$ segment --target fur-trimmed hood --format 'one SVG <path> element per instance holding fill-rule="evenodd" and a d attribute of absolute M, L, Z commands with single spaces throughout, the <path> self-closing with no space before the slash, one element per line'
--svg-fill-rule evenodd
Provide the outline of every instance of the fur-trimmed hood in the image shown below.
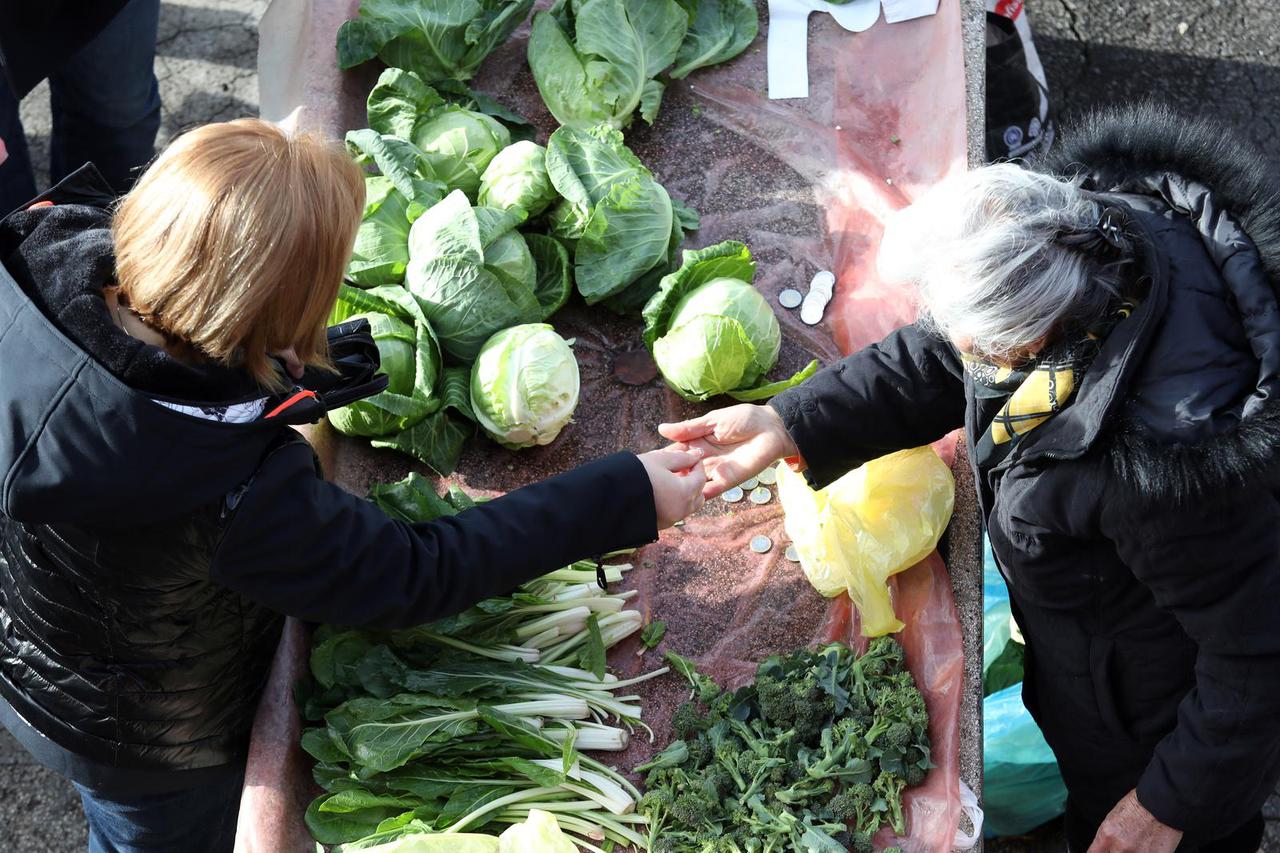
<path fill-rule="evenodd" d="M 1280 462 L 1280 316 L 1280 186 L 1262 155 L 1227 129 L 1207 120 L 1181 117 L 1164 106 L 1145 104 L 1095 113 L 1071 132 L 1035 168 L 1080 180 L 1085 189 L 1118 196 L 1156 225 L 1157 236 L 1150 250 L 1166 256 L 1146 263 L 1168 270 L 1168 291 L 1161 318 L 1126 389 L 1126 400 L 1110 413 L 1099 443 L 1121 481 L 1132 485 L 1141 501 L 1184 502 L 1263 481 L 1276 482 Z"/>

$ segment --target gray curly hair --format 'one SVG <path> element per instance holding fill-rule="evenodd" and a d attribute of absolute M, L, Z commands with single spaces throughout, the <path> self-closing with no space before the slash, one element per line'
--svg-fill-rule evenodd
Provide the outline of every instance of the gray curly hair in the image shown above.
<path fill-rule="evenodd" d="M 1068 244 L 1062 236 L 1090 232 L 1097 224 L 1103 207 L 1080 188 L 1078 182 L 1030 171 L 1011 164 L 996 164 L 949 177 L 888 220 L 878 256 L 879 275 L 888 282 L 912 282 L 918 290 L 924 324 L 949 339 L 966 341 L 970 351 L 991 357 L 1018 354 L 1068 328 L 1085 327 L 1105 316 L 1120 287 L 1118 264 Z"/>

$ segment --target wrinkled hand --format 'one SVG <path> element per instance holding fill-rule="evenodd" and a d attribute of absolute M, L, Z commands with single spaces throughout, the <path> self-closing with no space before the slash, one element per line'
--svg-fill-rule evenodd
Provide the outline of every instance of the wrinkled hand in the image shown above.
<path fill-rule="evenodd" d="M 709 499 L 746 480 L 780 459 L 799 454 L 778 413 L 767 405 L 740 404 L 711 412 L 698 418 L 674 424 L 662 424 L 657 428 L 662 436 L 685 447 L 702 452 L 708 480 L 702 494 Z"/>
<path fill-rule="evenodd" d="M 703 489 L 706 483 L 706 476 L 700 452 L 670 449 L 662 449 L 642 454 L 638 457 L 648 473 L 654 495 L 658 529 L 664 529 L 696 512 L 704 504 Z"/>
<path fill-rule="evenodd" d="M 1136 790 L 1130 790 L 1111 811 L 1100 827 L 1087 853 L 1172 853 L 1180 843 L 1183 833 L 1160 822 L 1137 799 Z"/>

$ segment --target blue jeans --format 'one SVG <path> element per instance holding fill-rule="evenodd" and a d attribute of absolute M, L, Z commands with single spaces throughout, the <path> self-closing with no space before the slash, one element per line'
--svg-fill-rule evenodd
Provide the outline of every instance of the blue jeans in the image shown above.
<path fill-rule="evenodd" d="M 228 778 L 194 788 L 170 793 L 128 796 L 120 796 L 101 791 L 93 791 L 77 783 L 89 829 L 89 853 L 233 853 L 243 774 L 230 774 Z"/>
<path fill-rule="evenodd" d="M 127 190 L 140 170 L 151 160 L 160 123 L 160 96 L 154 69 L 160 0 L 131 0 L 103 30 L 50 78 L 52 118 L 50 177 L 53 184 L 87 162 L 92 162 L 119 193 Z M 10 155 L 0 167 L 0 217 L 33 198 L 37 193 L 29 151 L 19 115 L 19 103 L 7 86 L 0 83 L 0 135 Z"/>

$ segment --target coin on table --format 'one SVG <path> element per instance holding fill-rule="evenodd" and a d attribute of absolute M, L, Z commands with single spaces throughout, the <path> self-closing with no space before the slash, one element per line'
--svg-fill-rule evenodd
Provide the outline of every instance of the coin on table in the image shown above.
<path fill-rule="evenodd" d="M 763 486 L 759 486 L 750 492 L 750 501 L 755 504 L 760 505 L 769 503 L 772 498 L 772 494 L 768 488 Z"/>
<path fill-rule="evenodd" d="M 761 471 L 757 478 L 759 483 L 759 484 L 768 486 L 776 484 L 777 480 L 777 470 L 771 467 Z"/>
<path fill-rule="evenodd" d="M 744 497 L 744 492 L 742 488 L 737 487 L 733 487 L 726 490 L 721 496 L 722 500 L 729 503 L 736 503 L 742 501 Z"/>
<path fill-rule="evenodd" d="M 784 308 L 793 309 L 801 305 L 803 298 L 800 292 L 794 289 L 789 288 L 781 291 L 778 296 L 778 301 Z"/>
<path fill-rule="evenodd" d="M 739 485 L 745 490 L 753 490 L 759 485 L 759 481 L 757 477 L 751 477 Z"/>
<path fill-rule="evenodd" d="M 784 555 L 786 560 L 792 562 L 800 562 L 800 557 L 798 550 L 794 544 L 792 544 L 787 546 Z"/>
<path fill-rule="evenodd" d="M 750 540 L 750 547 L 753 552 L 760 554 L 767 553 L 772 547 L 773 543 L 769 537 L 762 535 L 757 535 Z"/>

